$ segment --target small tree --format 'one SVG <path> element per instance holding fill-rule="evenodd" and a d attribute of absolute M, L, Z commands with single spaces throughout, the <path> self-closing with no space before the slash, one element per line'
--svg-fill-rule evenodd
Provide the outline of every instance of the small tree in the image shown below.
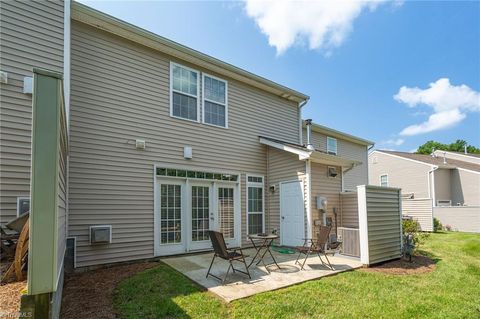
<path fill-rule="evenodd" d="M 409 258 L 410 262 L 413 254 L 418 251 L 419 248 L 425 241 L 429 236 L 429 234 L 421 231 L 420 225 L 417 221 L 410 219 L 402 219 L 403 235 L 403 244 L 404 256 Z"/>
<path fill-rule="evenodd" d="M 433 228 L 434 232 L 435 232 L 439 231 L 443 229 L 443 226 L 440 221 L 436 218 L 434 218 L 433 221 Z"/>

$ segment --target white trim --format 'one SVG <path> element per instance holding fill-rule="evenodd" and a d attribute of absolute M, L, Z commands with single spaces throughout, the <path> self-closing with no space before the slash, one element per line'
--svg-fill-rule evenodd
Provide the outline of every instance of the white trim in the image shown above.
<path fill-rule="evenodd" d="M 389 178 L 387 173 L 382 173 L 384 174 L 380 174 L 379 179 L 379 185 L 382 187 L 389 187 Z M 385 176 L 386 178 L 386 185 L 382 185 L 382 177 Z"/>
<path fill-rule="evenodd" d="M 67 132 L 67 136 L 69 135 L 70 121 L 70 99 L 71 67 L 71 0 L 64 0 L 64 32 L 63 61 L 63 81 L 64 101 L 66 120 Z"/>
<path fill-rule="evenodd" d="M 266 232 L 265 225 L 265 177 L 264 175 L 254 174 L 246 174 L 246 180 L 245 178 L 246 185 L 245 189 L 246 193 L 246 234 L 248 237 L 249 233 L 249 229 L 248 218 L 249 214 L 262 214 L 262 232 Z M 248 205 L 249 196 L 248 193 L 248 188 L 251 187 L 261 187 L 262 189 L 262 212 L 249 212 Z M 262 182 L 261 183 L 257 182 L 249 182 L 248 179 L 250 177 L 257 177 L 262 178 Z"/>
<path fill-rule="evenodd" d="M 30 207 L 31 203 L 31 199 L 30 196 L 26 195 L 24 196 L 19 196 L 17 197 L 16 212 L 16 216 L 19 217 L 20 215 L 19 209 L 20 207 L 19 208 L 20 202 L 20 200 L 28 199 L 29 201 L 29 209 L 31 206 Z"/>
<path fill-rule="evenodd" d="M 369 265 L 369 252 L 368 225 L 368 221 L 366 197 L 366 185 L 358 185 L 357 188 L 357 197 L 358 207 L 359 223 L 360 255 L 360 259 L 363 264 Z"/>
<path fill-rule="evenodd" d="M 437 165 L 431 164 L 424 162 L 416 160 L 415 160 L 397 155 L 392 154 L 383 152 L 378 150 L 375 150 L 368 155 L 369 157 L 375 153 L 379 153 L 397 158 L 409 161 L 421 164 L 426 165 L 432 168 L 435 167 L 437 167 Z"/>
<path fill-rule="evenodd" d="M 299 158 L 301 159 L 305 159 L 310 157 L 311 152 L 300 150 L 296 148 L 272 141 L 262 137 L 260 137 L 259 140 L 260 143 L 266 145 L 279 149 L 295 154 L 296 154 L 304 158 Z"/>
<path fill-rule="evenodd" d="M 312 198 L 311 191 L 312 193 L 311 177 L 311 161 L 307 159 L 305 164 L 306 166 L 306 181 L 307 185 L 306 186 L 307 190 L 305 195 L 307 215 L 307 231 L 306 238 L 312 238 L 313 230 L 312 231 L 313 223 L 311 199 Z"/>
<path fill-rule="evenodd" d="M 160 220 L 159 203 L 158 189 L 157 174 L 156 175 L 157 170 L 157 166 L 155 163 L 153 166 L 153 187 L 154 195 L 153 193 L 154 203 L 153 219 L 154 223 L 154 246 L 153 244 L 154 249 L 153 253 L 154 257 L 159 255 L 160 247 L 159 242 L 160 244 L 160 229 L 159 224 Z"/>
<path fill-rule="evenodd" d="M 200 75 L 201 77 L 200 71 L 191 68 L 175 62 L 170 61 L 170 82 L 169 80 L 170 85 L 169 89 L 170 103 L 170 117 L 188 121 L 200 123 L 200 111 L 201 113 L 200 104 Z M 191 94 L 179 91 L 173 89 L 173 67 L 176 66 L 188 70 L 197 74 L 197 95 L 195 96 Z M 177 116 L 173 115 L 173 94 L 174 92 L 188 96 L 197 99 L 197 119 L 195 120 L 190 119 Z"/>
<path fill-rule="evenodd" d="M 463 168 L 457 167 L 456 168 L 456 169 L 472 173 L 479 174 L 480 174 L 480 173 L 479 171 L 475 171 Z"/>
<path fill-rule="evenodd" d="M 332 137 L 328 136 L 326 136 L 326 148 L 327 154 L 334 155 L 338 155 L 338 142 L 337 138 Z M 335 142 L 335 151 L 330 151 L 329 148 L 329 140 L 334 140 Z"/>
<path fill-rule="evenodd" d="M 202 73 L 202 114 L 201 118 L 203 124 L 210 125 L 216 127 L 227 129 L 228 129 L 228 81 L 209 74 L 207 73 Z M 205 97 L 205 77 L 208 77 L 225 83 L 225 103 L 223 104 L 216 101 L 210 100 Z M 216 104 L 221 105 L 225 107 L 225 126 L 222 126 L 210 123 L 206 123 L 205 120 L 205 101 Z"/>

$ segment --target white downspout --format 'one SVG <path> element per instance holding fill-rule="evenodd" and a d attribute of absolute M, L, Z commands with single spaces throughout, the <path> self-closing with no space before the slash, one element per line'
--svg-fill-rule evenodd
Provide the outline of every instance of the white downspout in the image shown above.
<path fill-rule="evenodd" d="M 306 162 L 306 189 L 307 187 L 306 195 L 306 199 L 307 221 L 307 234 L 306 238 L 312 238 L 312 233 L 313 235 L 312 229 L 313 225 L 312 214 L 312 210 L 311 181 L 311 160 L 307 159 Z"/>
<path fill-rule="evenodd" d="M 302 108 L 308 103 L 309 99 L 308 97 L 307 99 L 302 102 L 300 102 L 298 106 L 299 110 L 299 144 L 302 145 L 303 145 L 303 129 L 302 112 Z"/>
<path fill-rule="evenodd" d="M 427 176 L 428 188 L 429 196 L 432 200 L 432 207 L 435 207 L 436 205 L 435 185 L 434 172 L 434 171 L 438 169 L 438 166 L 433 166 L 431 170 L 429 171 L 428 172 Z"/>

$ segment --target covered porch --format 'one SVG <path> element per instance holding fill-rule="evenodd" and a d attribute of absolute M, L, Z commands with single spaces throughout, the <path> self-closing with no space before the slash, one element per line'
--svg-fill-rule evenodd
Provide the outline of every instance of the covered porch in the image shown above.
<path fill-rule="evenodd" d="M 334 269 L 335 270 L 331 270 L 322 264 L 318 256 L 314 255 L 307 259 L 304 270 L 300 270 L 300 266 L 294 262 L 299 254 L 284 254 L 273 250 L 272 252 L 280 267 L 280 270 L 274 265 L 268 265 L 269 272 L 262 266 L 257 266 L 254 264 L 249 268 L 251 279 L 240 273 L 230 273 L 227 280 L 224 285 L 218 280 L 211 277 L 206 278 L 207 270 L 213 257 L 213 253 L 207 253 L 165 258 L 161 260 L 183 274 L 195 282 L 209 291 L 215 294 L 227 302 L 251 296 L 256 294 L 283 288 L 303 282 L 313 280 L 362 267 L 362 264 L 358 258 L 351 258 L 346 256 L 338 255 L 328 257 Z M 212 272 L 219 277 L 224 277 L 228 267 L 228 262 L 217 258 L 212 268 Z M 249 256 L 247 259 L 247 265 L 255 254 L 254 248 L 244 250 L 245 254 Z M 243 264 L 237 263 L 236 267 L 243 269 Z M 305 256 L 301 256 L 301 262 Z"/>

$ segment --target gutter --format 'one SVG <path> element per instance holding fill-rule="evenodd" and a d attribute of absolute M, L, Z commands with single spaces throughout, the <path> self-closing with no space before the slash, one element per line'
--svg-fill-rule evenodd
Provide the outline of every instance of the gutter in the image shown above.
<path fill-rule="evenodd" d="M 310 98 L 311 97 L 306 97 L 306 98 L 304 101 L 300 102 L 298 106 L 299 110 L 299 144 L 302 145 L 303 145 L 303 128 L 302 111 L 302 107 L 306 105 L 308 102 Z"/>
<path fill-rule="evenodd" d="M 435 181 L 433 173 L 435 171 L 440 167 L 436 166 L 432 166 L 432 168 L 427 174 L 427 178 L 428 186 L 429 196 L 432 200 L 432 207 L 435 207 L 436 205 L 435 200 L 436 202 L 435 189 Z M 432 176 L 432 178 L 429 177 Z"/>

